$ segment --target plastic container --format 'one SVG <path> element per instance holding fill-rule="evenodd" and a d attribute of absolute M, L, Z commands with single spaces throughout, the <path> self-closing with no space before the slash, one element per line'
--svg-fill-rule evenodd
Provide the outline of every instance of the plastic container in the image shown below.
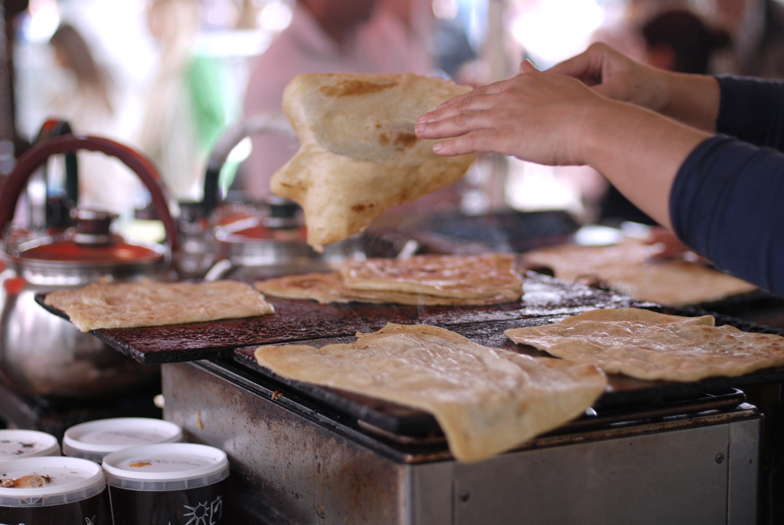
<path fill-rule="evenodd" d="M 49 434 L 42 432 L 31 430 L 0 430 L 0 461 L 5 461 L 11 459 L 27 457 L 56 456 L 60 456 L 60 447 L 56 438 Z"/>
<path fill-rule="evenodd" d="M 109 525 L 108 520 L 100 515 L 100 500 L 106 486 L 100 465 L 88 460 L 57 456 L 59 457 L 33 457 L 8 460 L 0 462 L 0 476 L 3 480 L 0 487 L 0 523 L 34 525 Z"/>
<path fill-rule="evenodd" d="M 115 525 L 148 525 L 154 523 L 208 523 L 212 524 L 227 523 L 224 505 L 229 483 L 229 465 L 226 453 L 217 448 L 196 444 L 169 443 L 136 447 L 112 453 L 104 457 L 103 466 L 109 491 Z"/>
<path fill-rule="evenodd" d="M 182 430 L 178 425 L 163 420 L 150 418 L 115 418 L 92 421 L 73 426 L 66 430 L 63 440 L 63 453 L 67 456 L 89 459 L 100 463 L 107 454 L 131 447 L 152 444 L 178 442 L 182 440 Z"/>

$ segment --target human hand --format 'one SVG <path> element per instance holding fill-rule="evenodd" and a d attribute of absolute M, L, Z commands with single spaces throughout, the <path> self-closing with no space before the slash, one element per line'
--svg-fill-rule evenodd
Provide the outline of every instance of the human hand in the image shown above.
<path fill-rule="evenodd" d="M 514 156 L 520 159 L 550 165 L 565 165 L 584 164 L 586 160 L 582 151 L 582 142 L 590 135 L 586 133 L 583 125 L 591 121 L 612 102 L 599 96 L 574 79 L 567 76 L 539 72 L 528 62 L 524 62 L 519 75 L 507 80 L 483 86 L 445 102 L 435 110 L 420 116 L 416 128 L 417 136 L 427 139 L 448 139 L 434 144 L 434 150 L 438 155 L 450 156 L 476 152 L 484 153 L 491 152 Z"/>
<path fill-rule="evenodd" d="M 642 240 L 651 247 L 650 254 L 651 259 L 682 259 L 694 261 L 703 260 L 699 255 L 694 252 L 686 245 L 680 241 L 672 231 L 668 229 L 660 227 L 655 227 L 650 229 L 649 234 Z"/>
<path fill-rule="evenodd" d="M 611 99 L 635 104 L 657 112 L 662 112 L 669 102 L 670 90 L 668 84 L 671 75 L 666 71 L 650 67 L 635 61 L 603 43 L 594 43 L 583 53 L 558 64 L 549 69 L 548 73 L 567 75 L 578 79 L 598 93 Z"/>

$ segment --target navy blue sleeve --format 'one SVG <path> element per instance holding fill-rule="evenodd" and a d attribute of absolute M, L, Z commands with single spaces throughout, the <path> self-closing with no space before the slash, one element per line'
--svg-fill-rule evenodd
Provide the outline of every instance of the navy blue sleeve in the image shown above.
<path fill-rule="evenodd" d="M 714 263 L 719 268 L 775 294 L 784 296 L 784 154 L 769 148 L 762 148 L 722 135 L 717 135 L 702 142 L 687 158 L 676 175 L 670 197 L 670 212 L 674 231 L 681 240 Z"/>
<path fill-rule="evenodd" d="M 766 80 L 725 76 L 719 76 L 720 92 L 720 106 L 716 126 L 718 133 L 732 136 L 755 145 L 772 147 L 784 151 L 784 82 L 777 80 Z"/>

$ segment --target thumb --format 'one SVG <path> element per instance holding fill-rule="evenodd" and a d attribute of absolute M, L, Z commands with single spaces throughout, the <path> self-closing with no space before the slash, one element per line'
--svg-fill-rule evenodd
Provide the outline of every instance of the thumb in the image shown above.
<path fill-rule="evenodd" d="M 526 59 L 521 63 L 520 68 L 520 73 L 526 73 L 537 72 L 538 70 L 534 65 L 529 59 Z"/>

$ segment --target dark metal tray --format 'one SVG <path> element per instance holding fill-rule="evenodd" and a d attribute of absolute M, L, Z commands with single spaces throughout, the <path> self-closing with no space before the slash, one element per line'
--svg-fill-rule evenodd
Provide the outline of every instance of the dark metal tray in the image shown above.
<path fill-rule="evenodd" d="M 257 317 L 155 327 L 95 330 L 91 333 L 117 350 L 144 364 L 157 364 L 205 359 L 231 357 L 233 349 L 246 346 L 310 340 L 333 337 L 352 336 L 358 332 L 371 332 L 381 329 L 389 322 L 403 324 L 427 324 L 449 327 L 466 324 L 576 314 L 590 309 L 647 305 L 613 293 L 580 286 L 570 285 L 543 275 L 531 274 L 525 281 L 525 295 L 520 302 L 487 306 L 427 306 L 379 305 L 354 303 L 321 305 L 313 301 L 268 298 L 277 310 L 275 314 Z M 45 294 L 37 294 L 36 301 L 48 311 L 68 320 L 66 313 L 44 304 Z"/>

